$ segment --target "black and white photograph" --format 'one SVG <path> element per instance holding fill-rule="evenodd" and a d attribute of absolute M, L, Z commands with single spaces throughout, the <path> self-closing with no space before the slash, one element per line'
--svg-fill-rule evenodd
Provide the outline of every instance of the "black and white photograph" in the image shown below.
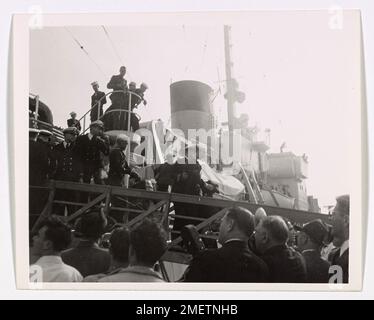
<path fill-rule="evenodd" d="M 25 192 L 26 198 L 15 195 L 17 252 L 17 282 L 20 287 L 34 289 L 85 288 L 96 289 L 129 288 L 200 290 L 269 290 L 273 288 L 292 290 L 359 290 L 362 284 L 362 149 L 363 72 L 360 11 L 338 10 L 306 11 L 81 14 L 38 14 L 20 16 L 13 21 L 13 101 L 15 106 L 13 120 L 16 188 Z M 15 33 L 26 26 L 25 39 Z"/>

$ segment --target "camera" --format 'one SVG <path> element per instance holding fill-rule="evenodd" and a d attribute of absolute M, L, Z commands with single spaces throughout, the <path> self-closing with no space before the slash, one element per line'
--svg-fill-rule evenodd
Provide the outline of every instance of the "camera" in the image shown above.
<path fill-rule="evenodd" d="M 183 239 L 182 246 L 186 249 L 188 253 L 192 254 L 193 256 L 202 251 L 205 250 L 205 246 L 203 241 L 198 232 L 195 226 L 190 224 L 191 225 L 185 225 L 181 230 L 181 238 Z"/>

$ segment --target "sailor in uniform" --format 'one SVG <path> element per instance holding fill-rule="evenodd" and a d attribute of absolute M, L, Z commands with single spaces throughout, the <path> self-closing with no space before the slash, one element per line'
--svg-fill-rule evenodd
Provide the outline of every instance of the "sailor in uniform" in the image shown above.
<path fill-rule="evenodd" d="M 94 81 L 96 82 L 91 83 L 94 93 L 91 97 L 91 105 L 92 111 L 91 109 L 90 116 L 91 122 L 93 122 L 100 119 L 100 118 L 103 114 L 103 107 L 107 102 L 105 95 L 105 93 L 101 91 L 99 91 L 99 85 L 97 81 Z"/>

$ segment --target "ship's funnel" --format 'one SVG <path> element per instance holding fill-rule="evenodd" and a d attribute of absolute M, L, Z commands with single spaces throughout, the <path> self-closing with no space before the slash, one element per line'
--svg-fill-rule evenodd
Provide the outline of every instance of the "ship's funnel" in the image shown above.
<path fill-rule="evenodd" d="M 212 103 L 211 103 L 213 91 L 209 85 L 198 81 L 187 80 L 175 82 L 170 85 L 171 105 L 171 125 L 173 129 L 181 129 L 187 139 L 188 129 L 202 129 L 209 130 L 214 128 L 214 119 Z"/>

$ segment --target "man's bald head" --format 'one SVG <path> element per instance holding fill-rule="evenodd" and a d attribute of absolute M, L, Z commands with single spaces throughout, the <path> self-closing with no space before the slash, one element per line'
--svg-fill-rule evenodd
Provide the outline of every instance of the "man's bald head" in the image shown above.
<path fill-rule="evenodd" d="M 268 232 L 270 237 L 275 241 L 281 244 L 285 244 L 288 240 L 288 236 L 289 232 L 286 222 L 279 216 L 269 216 L 262 220 L 262 227 Z"/>
<path fill-rule="evenodd" d="M 256 247 L 260 252 L 264 252 L 272 247 L 279 245 L 285 245 L 288 240 L 289 231 L 287 225 L 283 219 L 279 216 L 268 216 L 262 220 L 256 228 L 255 237 L 256 243 Z"/>

